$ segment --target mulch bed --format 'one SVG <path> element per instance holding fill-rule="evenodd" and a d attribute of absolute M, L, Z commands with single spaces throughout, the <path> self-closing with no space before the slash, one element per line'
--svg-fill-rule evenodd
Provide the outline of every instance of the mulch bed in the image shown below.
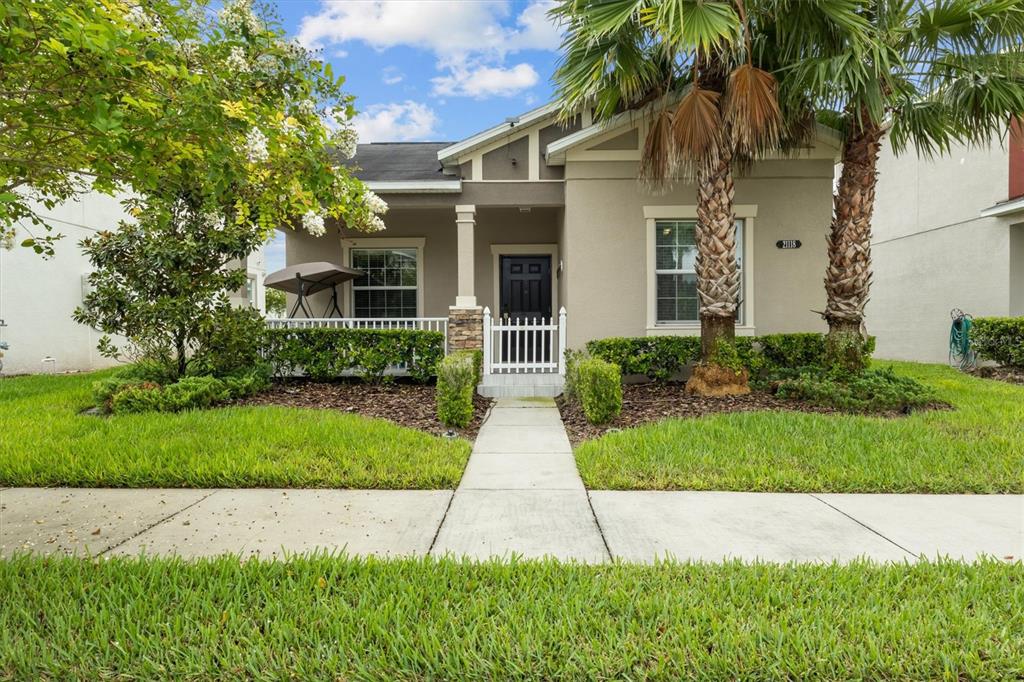
<path fill-rule="evenodd" d="M 1024 369 L 998 366 L 982 366 L 969 371 L 972 375 L 983 378 L 1002 381 L 1014 384 L 1024 384 Z"/>
<path fill-rule="evenodd" d="M 372 385 L 354 381 L 320 382 L 304 379 L 291 379 L 274 383 L 268 390 L 236 403 L 243 405 L 272 405 L 337 410 L 369 417 L 385 419 L 400 425 L 436 435 L 442 435 L 449 431 L 436 419 L 435 386 L 401 382 L 378 385 Z M 474 417 L 469 427 L 454 430 L 461 437 L 474 439 L 492 402 L 489 398 L 474 395 Z"/>
<path fill-rule="evenodd" d="M 624 384 L 623 389 L 623 408 L 621 414 L 610 424 L 594 425 L 588 423 L 578 402 L 567 400 L 563 397 L 558 398 L 557 402 L 571 442 L 574 446 L 586 440 L 598 437 L 611 431 L 616 431 L 670 418 L 695 418 L 719 413 L 759 411 L 781 411 L 823 414 L 844 413 L 836 408 L 812 405 L 794 400 L 784 399 L 764 391 L 754 391 L 747 395 L 726 397 L 706 397 L 686 395 L 683 383 L 652 383 Z M 872 416 L 897 418 L 907 415 L 900 411 L 872 412 Z M 922 409 L 951 409 L 946 404 L 935 404 Z"/>

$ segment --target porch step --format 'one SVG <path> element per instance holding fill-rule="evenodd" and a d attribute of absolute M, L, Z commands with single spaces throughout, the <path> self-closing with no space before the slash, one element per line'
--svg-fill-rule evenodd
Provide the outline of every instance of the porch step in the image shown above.
<path fill-rule="evenodd" d="M 491 398 L 506 398 L 555 397 L 561 394 L 564 388 L 564 377 L 556 373 L 522 373 L 518 374 L 485 374 L 477 389 L 481 396 Z"/>

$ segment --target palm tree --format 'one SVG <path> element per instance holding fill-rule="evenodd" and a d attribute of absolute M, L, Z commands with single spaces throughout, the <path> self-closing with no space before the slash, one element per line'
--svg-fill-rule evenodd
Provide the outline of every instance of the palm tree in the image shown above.
<path fill-rule="evenodd" d="M 585 107 L 592 107 L 598 121 L 628 110 L 648 110 L 651 120 L 640 168 L 640 180 L 653 189 L 669 187 L 681 177 L 695 180 L 697 191 L 696 269 L 702 344 L 702 362 L 689 386 L 700 392 L 745 392 L 746 375 L 721 371 L 723 345 L 732 346 L 739 293 L 739 274 L 736 257 L 733 203 L 735 169 L 783 146 L 788 138 L 806 138 L 809 100 L 793 95 L 779 96 L 780 55 L 799 52 L 794 46 L 815 43 L 819 31 L 833 43 L 832 34 L 858 29 L 857 0 L 672 0 L 564 0 L 551 12 L 566 28 L 564 54 L 555 75 L 564 118 L 572 117 Z M 802 34 L 793 29 L 806 25 Z"/>
<path fill-rule="evenodd" d="M 840 43 L 818 56 L 806 55 L 793 70 L 792 78 L 818 97 L 821 110 L 832 110 L 827 122 L 843 134 L 842 170 L 834 197 L 834 212 L 828 240 L 828 264 L 825 276 L 827 303 L 822 315 L 829 325 L 829 356 L 833 365 L 855 370 L 863 367 L 864 313 L 871 281 L 870 241 L 879 155 L 887 133 L 897 154 L 912 146 L 921 157 L 946 154 L 953 143 L 986 144 L 1005 136 L 1010 120 L 1024 114 L 1024 0 L 869 0 L 860 13 L 871 25 L 872 39 L 860 59 L 852 59 Z"/>

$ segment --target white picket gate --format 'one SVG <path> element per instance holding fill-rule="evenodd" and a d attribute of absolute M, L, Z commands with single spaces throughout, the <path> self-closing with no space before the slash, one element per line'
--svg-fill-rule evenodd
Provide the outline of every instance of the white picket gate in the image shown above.
<path fill-rule="evenodd" d="M 484 374 L 539 374 L 544 373 L 565 375 L 564 359 L 566 343 L 564 332 L 566 321 L 566 309 L 562 307 L 557 318 L 507 319 L 493 319 L 489 308 L 484 309 Z"/>

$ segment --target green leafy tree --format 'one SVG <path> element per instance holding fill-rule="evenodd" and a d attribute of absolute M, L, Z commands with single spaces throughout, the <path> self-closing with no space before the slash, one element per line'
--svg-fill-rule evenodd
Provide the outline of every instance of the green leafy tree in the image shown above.
<path fill-rule="evenodd" d="M 103 231 L 81 243 L 95 270 L 89 277 L 92 289 L 74 318 L 106 333 L 99 347 L 106 356 L 118 357 L 124 353 L 108 335 L 127 337 L 129 357 L 157 361 L 173 380 L 182 377 L 212 349 L 206 348 L 219 321 L 227 325 L 228 293 L 244 285 L 246 273 L 235 264 L 264 242 L 276 226 L 300 228 L 317 237 L 325 235 L 325 217 L 337 218 L 355 230 L 382 230 L 386 203 L 363 186 L 338 160 L 354 155 L 355 136 L 349 123 L 353 99 L 341 91 L 342 81 L 300 47 L 283 41 L 283 32 L 270 15 L 256 13 L 245 0 L 226 4 L 213 20 L 189 20 L 202 39 L 179 45 L 182 78 L 176 90 L 155 96 L 149 106 L 127 105 L 136 123 L 144 119 L 151 130 L 159 130 L 166 140 L 135 153 L 149 164 L 132 182 L 133 196 L 124 202 L 134 216 L 115 231 Z M 167 39 L 154 17 L 141 21 L 160 43 Z"/>
<path fill-rule="evenodd" d="M 267 10 L 254 11 L 246 0 L 229 0 L 216 12 L 200 0 L 10 0 L 0 5 L 0 230 L 10 230 L 19 224 L 31 234 L 21 243 L 49 255 L 56 235 L 46 221 L 45 210 L 84 191 L 160 193 L 167 197 L 193 194 L 200 185 L 203 203 L 241 222 L 253 222 L 264 228 L 301 225 L 315 234 L 323 232 L 323 216 L 336 217 L 360 229 L 380 229 L 381 201 L 368 193 L 337 160 L 354 154 L 355 134 L 348 122 L 353 113 L 352 98 L 341 91 L 343 79 L 334 77 L 330 68 L 296 44 L 285 42 L 278 22 Z"/>
<path fill-rule="evenodd" d="M 287 308 L 287 298 L 285 292 L 275 289 L 266 289 L 266 307 L 267 315 L 273 317 L 282 317 L 286 314 Z"/>

